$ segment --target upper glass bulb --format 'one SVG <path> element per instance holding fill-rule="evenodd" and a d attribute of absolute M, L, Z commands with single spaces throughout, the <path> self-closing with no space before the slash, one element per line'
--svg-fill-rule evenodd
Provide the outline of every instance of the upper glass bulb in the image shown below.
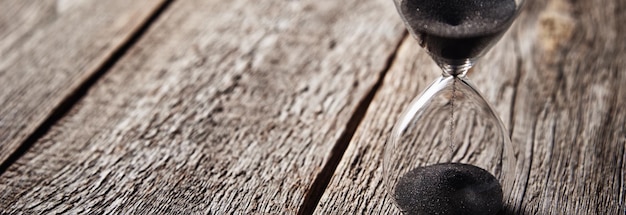
<path fill-rule="evenodd" d="M 418 40 L 420 45 L 425 48 L 440 67 L 447 67 L 452 76 L 457 71 L 461 71 L 469 69 L 475 60 L 486 52 L 496 42 L 509 27 L 515 18 L 522 4 L 523 0 L 394 0 L 397 9 L 411 35 Z"/>

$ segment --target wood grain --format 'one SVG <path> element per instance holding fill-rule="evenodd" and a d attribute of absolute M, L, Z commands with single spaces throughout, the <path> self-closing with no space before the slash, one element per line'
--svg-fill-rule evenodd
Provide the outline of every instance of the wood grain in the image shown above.
<path fill-rule="evenodd" d="M 624 127 L 626 120 L 626 113 L 620 111 L 626 103 L 626 74 L 626 61 L 626 44 L 621 36 L 626 32 L 626 26 L 620 23 L 626 22 L 626 1 L 582 1 L 578 2 L 552 1 L 543 5 L 539 3 L 535 6 L 538 15 L 535 27 L 523 26 L 535 30 L 536 42 L 522 53 L 529 51 L 531 57 L 523 63 L 514 111 L 513 141 L 525 147 L 521 181 L 525 186 L 519 191 L 514 203 L 516 211 L 534 214 L 624 214 L 626 210 L 626 190 L 624 186 L 626 134 Z M 533 38 L 526 34 L 519 37 Z"/>
<path fill-rule="evenodd" d="M 626 103 L 626 80 L 625 43 L 620 35 L 624 35 L 626 27 L 620 24 L 626 22 L 624 1 L 574 1 L 552 0 L 548 1 L 529 1 L 526 9 L 512 29 L 484 59 L 469 76 L 492 104 L 510 129 L 517 156 L 517 177 L 512 198 L 508 199 L 503 214 L 624 214 L 626 210 L 626 198 L 625 178 L 626 114 L 621 109 Z M 386 194 L 382 181 L 382 155 L 385 142 L 395 121 L 408 102 L 438 76 L 439 70 L 411 38 L 404 42 L 392 67 L 349 146 L 316 210 L 315 214 L 390 214 L 399 213 Z"/>
<path fill-rule="evenodd" d="M 391 2 L 385 0 L 315 1 L 248 1 L 186 0 L 174 2 L 139 42 L 112 70 L 108 72 L 72 110 L 0 177 L 0 213 L 57 213 L 150 214 L 154 213 L 255 214 L 292 214 L 298 212 L 313 183 L 328 163 L 334 147 L 346 128 L 359 103 L 372 88 L 385 68 L 387 60 L 403 37 L 403 28 Z"/>
<path fill-rule="evenodd" d="M 0 85 L 2 89 L 0 93 L 0 164 L 4 163 L 11 154 L 59 107 L 61 102 L 73 92 L 109 58 L 155 10 L 164 1 L 154 1 L 146 0 L 129 2 L 120 0 L 110 1 L 45 1 L 29 0 L 19 1 L 1 0 L 0 5 Z"/>

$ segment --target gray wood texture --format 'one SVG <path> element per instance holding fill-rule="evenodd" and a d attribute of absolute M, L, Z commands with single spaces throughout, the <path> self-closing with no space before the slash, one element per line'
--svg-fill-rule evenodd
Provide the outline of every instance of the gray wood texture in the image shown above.
<path fill-rule="evenodd" d="M 308 193 L 315 191 L 313 184 L 329 161 L 334 147 L 346 131 L 349 120 L 386 68 L 387 60 L 403 37 L 404 29 L 390 2 L 384 0 L 318 1 L 266 1 L 259 3 L 242 0 L 226 1 L 187 0 L 174 2 L 145 35 L 88 93 L 77 105 L 0 177 L 0 213 L 62 213 L 146 214 L 159 213 L 258 214 L 294 214 L 304 206 Z"/>
<path fill-rule="evenodd" d="M 172 2 L 118 61 L 112 55 L 164 1 L 0 1 L 0 138 L 0 164 L 20 145 L 27 150 L 0 174 L 0 214 L 395 214 L 400 213 L 386 195 L 381 167 L 384 144 L 400 113 L 441 71 L 405 31 L 391 0 L 252 1 L 184 0 Z M 626 2 L 622 0 L 527 0 L 527 7 L 514 26 L 468 75 L 501 117 L 512 136 L 517 162 L 517 179 L 502 214 L 626 214 L 626 112 L 626 73 Z M 23 143 L 53 112 L 111 58 L 115 62 L 84 94 L 30 146 Z"/>
<path fill-rule="evenodd" d="M 154 11 L 162 1 L 143 0 L 137 1 L 116 0 L 112 1 L 77 1 L 1 0 L 0 5 L 0 85 L 2 89 L 0 93 L 0 165 L 59 107 L 65 98 L 77 90 L 78 86 L 91 76 L 132 34 Z"/>
<path fill-rule="evenodd" d="M 626 198 L 625 177 L 626 113 L 621 111 L 626 101 L 626 62 L 624 37 L 626 17 L 623 12 L 626 7 L 625 1 L 554 1 L 530 1 L 526 11 L 507 35 L 479 64 L 469 76 L 497 110 L 510 130 L 518 159 L 516 180 L 511 200 L 507 199 L 505 214 L 626 214 Z M 403 43 L 381 88 L 375 97 L 336 171 L 317 208 L 316 214 L 390 214 L 399 213 L 386 194 L 382 181 L 382 155 L 385 141 L 400 113 L 414 97 L 439 75 L 439 70 L 411 38 Z"/>

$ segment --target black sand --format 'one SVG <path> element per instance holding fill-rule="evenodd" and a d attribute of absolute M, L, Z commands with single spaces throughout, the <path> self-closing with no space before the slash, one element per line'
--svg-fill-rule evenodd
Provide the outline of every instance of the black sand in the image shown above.
<path fill-rule="evenodd" d="M 409 30 L 421 40 L 420 44 L 436 57 L 447 59 L 470 59 L 479 56 L 483 51 L 487 47 L 496 41 L 508 28 L 514 19 L 516 12 L 516 5 L 514 0 L 404 0 L 398 5 L 400 14 L 403 16 Z"/>
<path fill-rule="evenodd" d="M 398 205 L 406 214 L 427 215 L 431 214 L 448 215 L 483 215 L 496 214 L 502 207 L 502 201 L 503 195 L 501 186 L 495 177 L 485 170 L 472 165 L 456 163 L 444 163 L 414 169 L 400 178 L 395 189 L 395 198 Z"/>

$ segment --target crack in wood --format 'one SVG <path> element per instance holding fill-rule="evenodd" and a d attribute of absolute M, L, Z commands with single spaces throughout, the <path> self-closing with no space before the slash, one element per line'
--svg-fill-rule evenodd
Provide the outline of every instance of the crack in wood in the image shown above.
<path fill-rule="evenodd" d="M 517 66 L 516 68 L 514 81 L 513 86 L 514 88 L 512 94 L 511 104 L 511 108 L 509 116 L 509 126 L 508 124 L 509 132 L 509 137 L 512 137 L 513 135 L 515 123 L 515 110 L 517 98 L 517 95 L 519 90 L 521 77 L 523 72 L 523 61 L 521 56 L 523 56 L 520 46 L 519 42 L 520 42 L 518 37 L 514 35 L 513 37 L 516 42 L 514 46 L 514 52 L 518 56 L 516 60 Z"/>
<path fill-rule="evenodd" d="M 366 112 L 379 89 L 383 83 L 385 76 L 390 69 L 394 62 L 399 49 L 409 35 L 406 30 L 388 58 L 384 67 L 379 74 L 379 76 L 376 82 L 365 97 L 360 101 L 345 127 L 344 131 L 331 151 L 328 161 L 324 166 L 316 178 L 307 192 L 304 200 L 298 211 L 298 215 L 313 214 L 332 177 L 344 154 L 352 138 L 364 117 Z"/>

